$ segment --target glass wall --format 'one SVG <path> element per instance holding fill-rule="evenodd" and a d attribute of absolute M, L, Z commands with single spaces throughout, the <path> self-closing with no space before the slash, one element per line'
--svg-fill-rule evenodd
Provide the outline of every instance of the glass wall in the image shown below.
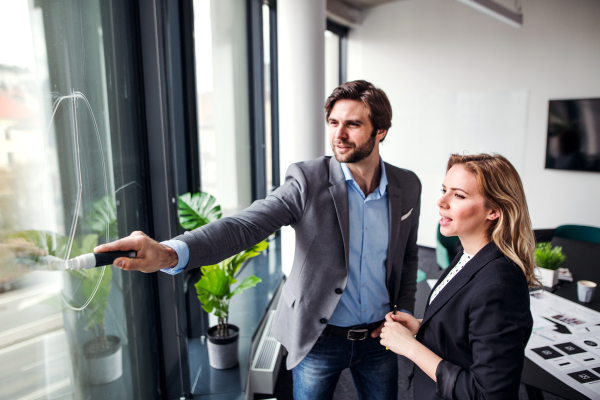
<path fill-rule="evenodd" d="M 251 185 L 250 129 L 247 19 L 247 8 L 245 0 L 194 0 L 197 97 L 200 141 L 201 179 L 202 190 L 214 196 L 221 206 L 224 216 L 231 215 L 249 206 L 252 200 Z"/>
<path fill-rule="evenodd" d="M 347 47 L 347 41 L 349 28 L 341 25 L 330 20 L 327 20 L 327 28 L 325 34 L 325 101 L 335 88 L 346 81 Z M 333 156 L 333 152 L 331 148 L 328 132 L 328 127 L 325 122 L 325 154 L 329 156 Z"/>
<path fill-rule="evenodd" d="M 151 277 L 124 272 L 111 266 L 75 271 L 70 259 L 91 252 L 96 245 L 125 236 L 134 230 L 148 231 L 144 149 L 142 137 L 143 121 L 140 104 L 140 75 L 135 56 L 137 51 L 133 25 L 136 15 L 129 1 L 58 1 L 0 0 L 0 114 L 0 321 L 0 399 L 150 399 L 159 397 L 157 342 L 155 333 L 154 304 Z"/>
<path fill-rule="evenodd" d="M 274 189 L 274 186 L 280 186 L 274 183 L 273 178 L 273 143 L 272 136 L 273 132 L 272 125 L 272 107 L 271 103 L 272 99 L 271 84 L 271 39 L 270 32 L 271 28 L 270 13 L 270 7 L 268 3 L 262 5 L 263 29 L 263 52 L 264 84 L 264 92 L 265 132 L 265 147 L 266 165 L 266 187 L 268 192 Z"/>
<path fill-rule="evenodd" d="M 339 65 L 340 67 L 340 37 L 334 33 L 326 29 L 325 34 L 325 100 L 330 95 L 335 88 L 339 86 L 340 82 Z M 328 131 L 328 126 L 326 122 L 324 122 L 325 126 L 325 155 L 329 156 L 333 156 L 333 152 L 331 148 Z"/>
<path fill-rule="evenodd" d="M 275 2 L 236 0 L 194 0 L 194 30 L 197 97 L 198 106 L 201 190 L 213 194 L 223 211 L 223 216 L 229 216 L 251 205 L 254 184 L 257 198 L 264 198 L 272 187 L 278 185 L 277 179 L 273 179 L 274 162 L 273 154 L 277 145 L 272 121 L 276 119 L 276 107 L 272 107 L 274 95 L 272 73 L 272 51 Z M 246 380 L 253 337 L 282 277 L 279 242 L 273 239 L 268 250 L 254 258 L 241 269 L 236 279 L 240 282 L 246 277 L 255 274 L 263 280 L 258 286 L 233 298 L 230 305 L 230 322 L 240 327 L 239 346 L 239 364 L 233 368 L 222 371 L 210 368 L 205 337 L 208 326 L 216 325 L 218 319 L 212 314 L 208 316 L 200 309 L 194 285 L 201 276 L 198 270 L 186 271 L 186 278 L 188 293 L 189 326 L 188 337 L 192 395 L 225 395 L 238 399 L 246 389 Z M 251 162 L 262 152 L 266 169 L 262 171 Z M 253 133 L 258 136 L 265 135 L 264 146 L 252 142 L 252 129 L 261 130 Z M 260 71 L 260 83 L 250 81 L 252 73 Z M 252 66 L 251 54 L 261 54 L 257 59 L 259 66 Z M 249 18 L 249 9 L 261 12 L 255 13 Z M 258 120 L 264 120 L 264 126 L 254 123 Z M 262 91 L 260 96 L 250 88 Z M 253 176 L 262 183 L 253 182 Z"/>
<path fill-rule="evenodd" d="M 340 85 L 340 49 L 340 36 L 326 29 L 325 34 L 325 92 L 326 98 L 330 95 L 333 90 Z"/>

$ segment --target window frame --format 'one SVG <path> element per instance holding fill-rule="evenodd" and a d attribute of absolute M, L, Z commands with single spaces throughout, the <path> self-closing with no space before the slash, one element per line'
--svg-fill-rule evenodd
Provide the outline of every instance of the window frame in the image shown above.
<path fill-rule="evenodd" d="M 326 24 L 326 29 L 339 37 L 339 84 L 341 85 L 347 81 L 347 69 L 348 39 L 350 28 L 347 27 L 329 19 L 327 19 Z"/>
<path fill-rule="evenodd" d="M 248 48 L 250 64 L 250 96 L 251 140 L 252 180 L 252 200 L 264 199 L 270 191 L 279 186 L 280 178 L 279 151 L 278 84 L 277 43 L 277 10 L 276 0 L 248 0 L 248 32 L 249 44 Z M 264 64 L 263 12 L 262 10 L 263 4 L 268 5 L 269 9 L 269 26 L 270 34 L 269 41 L 270 63 L 271 109 L 271 139 L 272 147 L 270 156 L 272 160 L 272 188 L 267 188 L 266 145 L 266 134 Z"/>

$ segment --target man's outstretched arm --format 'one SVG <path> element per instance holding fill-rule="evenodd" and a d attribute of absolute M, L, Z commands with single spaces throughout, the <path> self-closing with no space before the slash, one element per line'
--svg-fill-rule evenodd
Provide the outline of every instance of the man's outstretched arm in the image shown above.
<path fill-rule="evenodd" d="M 214 264 L 253 246 L 263 240 L 283 226 L 293 224 L 301 218 L 306 202 L 306 179 L 303 172 L 298 165 L 292 163 L 287 172 L 285 183 L 265 199 L 254 202 L 250 207 L 231 217 L 224 218 L 175 238 L 187 246 L 185 254 L 189 257 L 189 267 L 195 267 Z M 135 270 L 145 272 L 154 272 L 167 268 L 166 273 L 177 273 L 185 269 L 186 265 L 178 265 L 178 255 L 174 248 L 155 241 L 141 232 L 135 232 L 130 236 L 105 245 L 98 246 L 94 251 L 99 252 L 122 250 L 134 250 L 138 252 L 136 259 L 120 258 L 114 261 L 114 265 L 125 270 Z M 169 269 L 177 265 L 177 269 Z"/>

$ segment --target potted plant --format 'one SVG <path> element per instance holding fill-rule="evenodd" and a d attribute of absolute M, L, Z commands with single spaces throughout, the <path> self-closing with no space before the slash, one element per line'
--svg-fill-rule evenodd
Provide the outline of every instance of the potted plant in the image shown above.
<path fill-rule="evenodd" d="M 551 288 L 558 283 L 558 268 L 565 262 L 566 258 L 562 251 L 562 247 L 558 246 L 553 247 L 550 242 L 545 242 L 537 244 L 534 257 L 536 266 L 535 271 L 535 276 L 539 279 L 543 286 Z"/>
<path fill-rule="evenodd" d="M 82 311 L 84 319 L 84 330 L 93 332 L 93 338 L 83 343 L 83 352 L 87 379 L 90 384 L 103 384 L 115 381 L 122 376 L 122 347 L 118 336 L 106 334 L 105 322 L 110 292 L 112 287 L 112 271 L 111 266 L 100 268 L 95 268 L 83 271 L 79 270 L 67 271 L 81 282 L 79 290 L 83 299 L 89 299 L 93 294 L 93 299 Z M 98 284 L 95 294 L 92 293 Z"/>
<path fill-rule="evenodd" d="M 77 295 L 82 300 L 89 303 L 81 312 L 83 316 L 83 330 L 92 332 L 93 338 L 83 343 L 84 371 L 87 381 L 92 384 L 104 384 L 112 382 L 120 378 L 123 372 L 122 363 L 122 349 L 120 337 L 106 334 L 106 311 L 108 307 L 109 297 L 112 287 L 112 271 L 111 266 L 99 268 L 94 268 L 86 270 L 72 270 L 66 271 L 80 283 Z M 74 241 L 71 250 L 71 258 L 82 254 L 91 253 L 98 242 L 98 235 L 91 234 L 83 237 L 81 243 Z"/>
<path fill-rule="evenodd" d="M 92 331 L 93 338 L 83 344 L 84 373 L 88 382 L 92 384 L 103 384 L 115 381 L 122 376 L 122 348 L 119 336 L 107 335 L 105 323 L 109 297 L 112 286 L 112 269 L 107 267 L 82 270 L 70 270 L 66 271 L 77 283 L 77 291 L 65 297 L 74 297 L 78 303 L 75 307 L 66 299 L 64 308 L 72 309 L 81 313 L 84 331 Z M 30 262 L 45 264 L 44 256 L 63 257 L 67 253 L 69 239 L 64 236 L 40 231 L 28 230 L 13 235 L 12 239 L 22 239 L 38 249 Z M 94 247 L 98 244 L 99 234 L 87 234 L 75 237 L 72 241 L 68 258 L 73 258 L 80 255 L 93 252 Z M 73 285 L 66 285 L 67 292 Z"/>
<path fill-rule="evenodd" d="M 83 343 L 83 350 L 88 382 L 92 384 L 104 384 L 112 382 L 120 378 L 123 372 L 121 339 L 114 335 L 107 335 L 105 324 L 110 292 L 112 288 L 112 270 L 110 266 L 95 269 L 67 271 L 81 282 L 79 290 L 82 298 L 86 301 L 91 300 L 87 306 L 82 310 L 84 318 L 84 330 L 93 332 L 93 338 Z M 106 196 L 92 202 L 87 220 L 88 229 L 96 234 L 84 235 L 80 244 L 74 241 L 71 251 L 70 258 L 83 254 L 91 253 L 101 237 L 105 241 L 113 240 L 118 237 L 118 230 L 115 198 L 111 196 Z"/>
<path fill-rule="evenodd" d="M 239 269 L 245 261 L 258 255 L 268 247 L 268 243 L 264 241 L 250 248 L 224 260 L 218 264 L 201 267 L 202 277 L 195 285 L 198 294 L 198 298 L 206 312 L 214 314 L 218 319 L 218 324 L 209 328 L 207 333 L 208 341 L 209 364 L 216 369 L 225 369 L 230 368 L 238 364 L 238 350 L 239 328 L 233 324 L 229 324 L 229 304 L 232 297 L 262 281 L 254 275 L 246 278 L 233 290 L 233 285 L 237 282 L 235 276 Z M 196 229 L 220 218 L 222 214 L 214 197 L 204 192 L 199 192 L 194 194 L 186 193 L 178 198 L 179 220 L 182 227 L 189 230 Z"/>

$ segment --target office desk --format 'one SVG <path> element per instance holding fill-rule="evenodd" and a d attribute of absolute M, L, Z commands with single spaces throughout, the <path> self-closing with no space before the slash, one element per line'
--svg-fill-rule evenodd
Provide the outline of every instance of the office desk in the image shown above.
<path fill-rule="evenodd" d="M 553 246 L 562 246 L 567 259 L 564 266 L 570 269 L 573 276 L 573 282 L 561 282 L 552 293 L 600 312 L 600 288 L 596 289 L 592 303 L 580 303 L 577 299 L 577 280 L 589 280 L 600 284 L 600 244 L 588 243 L 559 238 L 554 238 L 552 242 Z M 526 358 L 522 375 L 522 383 L 528 385 L 527 390 L 530 400 L 541 399 L 539 389 L 543 390 L 570 400 L 583 400 L 588 398 L 574 389 L 560 381 L 533 362 Z"/>

